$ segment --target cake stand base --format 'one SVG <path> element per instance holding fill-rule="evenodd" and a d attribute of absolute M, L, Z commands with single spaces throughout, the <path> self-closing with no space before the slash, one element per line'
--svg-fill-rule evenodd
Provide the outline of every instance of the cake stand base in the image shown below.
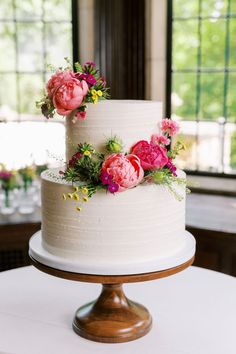
<path fill-rule="evenodd" d="M 122 284 L 104 284 L 99 298 L 93 302 L 85 305 L 77 310 L 73 323 L 73 328 L 76 333 L 85 338 L 93 341 L 111 343 L 116 343 L 130 341 L 143 336 L 151 330 L 152 319 L 147 309 L 143 306 L 127 299 L 122 289 Z"/>
<path fill-rule="evenodd" d="M 139 338 L 148 333 L 151 328 L 152 323 L 152 319 L 147 309 L 143 306 L 126 298 L 122 288 L 123 283 L 139 282 L 163 278 L 179 272 L 183 270 L 192 264 L 194 260 L 194 256 L 186 262 L 175 267 L 160 271 L 140 274 L 120 275 L 99 275 L 70 272 L 50 267 L 37 261 L 30 253 L 30 257 L 33 265 L 40 270 L 48 274 L 62 278 L 76 281 L 80 281 L 96 283 L 101 283 L 103 287 L 100 295 L 96 301 L 87 304 L 79 308 L 74 316 L 73 327 L 74 331 L 82 337 L 93 341 L 107 343 L 118 343 L 131 341 Z"/>

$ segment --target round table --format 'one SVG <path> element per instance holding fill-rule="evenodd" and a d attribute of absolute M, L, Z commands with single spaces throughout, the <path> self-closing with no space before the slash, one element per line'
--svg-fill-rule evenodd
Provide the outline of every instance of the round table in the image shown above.
<path fill-rule="evenodd" d="M 125 289 L 127 296 L 144 304 L 151 311 L 153 318 L 153 327 L 149 334 L 135 341 L 121 344 L 103 344 L 89 341 L 80 337 L 74 333 L 71 327 L 71 323 L 74 313 L 78 306 L 96 298 L 102 286 L 94 284 L 69 281 L 47 275 L 30 266 L 0 273 L 0 353 L 13 354 L 78 354 L 109 354 L 113 353 L 132 354 L 236 354 L 236 338 L 235 334 L 236 322 L 236 279 L 223 274 L 195 267 L 191 267 L 182 272 L 167 278 L 141 283 L 125 284 Z"/>

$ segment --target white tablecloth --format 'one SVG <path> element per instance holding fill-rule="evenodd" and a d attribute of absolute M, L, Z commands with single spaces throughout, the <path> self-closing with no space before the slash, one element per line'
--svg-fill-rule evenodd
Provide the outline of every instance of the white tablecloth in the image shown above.
<path fill-rule="evenodd" d="M 132 299 L 141 302 L 149 309 L 153 317 L 153 327 L 150 333 L 144 337 L 132 342 L 117 344 L 102 344 L 85 340 L 74 333 L 71 327 L 74 314 L 78 307 L 97 297 L 100 291 L 100 285 L 74 282 L 57 278 L 44 274 L 32 267 L 27 267 L 0 273 L 0 353 L 19 354 L 150 354 L 236 354 L 236 278 L 199 268 L 193 267 L 170 277 L 148 282 L 124 285 L 126 295 Z"/>

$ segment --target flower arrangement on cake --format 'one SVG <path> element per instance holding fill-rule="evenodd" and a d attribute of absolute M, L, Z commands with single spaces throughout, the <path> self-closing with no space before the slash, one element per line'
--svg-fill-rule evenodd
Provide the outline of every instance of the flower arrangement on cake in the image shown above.
<path fill-rule="evenodd" d="M 63 200 L 72 199 L 79 202 L 88 201 L 87 197 L 91 197 L 98 190 L 102 189 L 112 194 L 122 192 L 144 183 L 152 183 L 166 186 L 174 195 L 178 200 L 182 199 L 174 187 L 175 183 L 186 186 L 186 180 L 177 176 L 177 169 L 173 162 L 174 158 L 178 155 L 181 150 L 185 148 L 181 142 L 177 141 L 173 147 L 166 149 L 171 142 L 171 138 L 179 131 L 179 127 L 177 123 L 169 119 L 163 119 L 160 125 L 160 134 L 156 134 L 152 135 L 150 141 L 143 140 L 139 141 L 132 146 L 128 152 L 123 152 L 123 143 L 119 138 L 115 136 L 109 139 L 104 143 L 106 153 L 101 153 L 95 150 L 92 145 L 85 142 L 78 144 L 76 151 L 71 158 L 64 171 L 59 171 L 63 179 L 72 183 L 74 189 L 71 193 L 63 194 Z M 82 207 L 78 206 L 76 209 L 80 211 Z"/>
<path fill-rule="evenodd" d="M 174 194 L 177 199 L 182 199 L 175 187 L 177 183 L 186 186 L 186 180 L 177 176 L 177 169 L 173 162 L 175 158 L 184 147 L 182 143 L 177 141 L 174 146 L 171 146 L 171 139 L 179 130 L 178 124 L 170 119 L 162 119 L 160 126 L 160 133 L 151 135 L 150 141 L 144 140 L 137 141 L 128 151 L 124 151 L 123 142 L 116 135 L 104 142 L 103 152 L 96 151 L 90 143 L 86 142 L 78 144 L 66 167 L 65 171 L 60 171 L 61 177 L 68 182 L 72 183 L 72 193 L 63 194 L 63 200 L 72 199 L 78 202 L 87 202 L 90 197 L 99 190 L 104 190 L 113 194 L 125 191 L 144 183 L 151 183 L 165 186 Z M 75 124 L 78 119 L 86 119 L 87 102 L 95 104 L 99 101 L 109 97 L 105 79 L 101 76 L 94 62 L 87 62 L 83 65 L 77 62 L 73 67 L 68 58 L 64 58 L 68 65 L 64 68 L 58 68 L 50 67 L 54 72 L 46 85 L 46 94 L 37 104 L 45 117 L 52 118 L 57 113 L 63 116 L 69 116 Z M 80 211 L 82 207 L 78 206 L 76 210 Z"/>
<path fill-rule="evenodd" d="M 105 78 L 100 75 L 99 71 L 96 67 L 95 63 L 91 62 L 86 62 L 83 66 L 78 62 L 74 63 L 74 68 L 68 58 L 65 58 L 67 65 L 65 68 L 55 68 L 51 65 L 50 68 L 54 73 L 53 74 L 47 83 L 46 88 L 46 93 L 42 99 L 36 102 L 37 107 L 41 108 L 42 114 L 48 119 L 54 117 L 55 113 L 63 116 L 67 116 L 73 112 L 73 120 L 75 123 L 77 119 L 85 119 L 86 115 L 87 103 L 93 103 L 95 104 L 99 101 L 108 98 L 108 91 Z"/>

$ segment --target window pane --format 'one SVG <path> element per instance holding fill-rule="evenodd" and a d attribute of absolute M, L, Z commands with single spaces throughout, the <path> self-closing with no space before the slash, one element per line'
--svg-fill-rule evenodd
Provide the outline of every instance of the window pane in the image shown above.
<path fill-rule="evenodd" d="M 192 68 L 196 67 L 197 63 L 197 57 L 198 37 L 197 28 L 198 24 L 198 20 L 187 20 L 183 21 L 174 21 L 173 24 L 173 65 L 174 69 L 188 68 Z"/>
<path fill-rule="evenodd" d="M 22 1 L 15 1 L 16 7 L 16 16 L 17 20 L 22 20 L 31 19 L 29 20 L 36 19 L 40 19 L 42 16 L 42 0 L 26 0 Z"/>
<path fill-rule="evenodd" d="M 177 73 L 173 75 L 172 103 L 172 112 L 176 115 L 186 120 L 195 120 L 195 108 L 196 96 L 195 92 L 196 88 L 196 74 L 187 74 Z"/>
<path fill-rule="evenodd" d="M 39 100 L 43 93 L 42 91 L 43 85 L 42 75 L 34 74 L 20 74 L 19 77 L 20 102 L 20 113 L 24 115 L 31 114 L 40 114 L 39 109 L 37 109 L 35 104 L 36 100 Z M 29 118 L 30 120 L 30 115 Z"/>
<path fill-rule="evenodd" d="M 218 120 L 218 118 L 222 116 L 223 112 L 223 100 L 224 78 L 224 74 L 218 73 L 220 74 L 201 74 L 201 101 L 200 114 L 200 118 L 204 120 Z"/>
<path fill-rule="evenodd" d="M 236 68 L 236 19 L 232 19 L 234 18 L 230 19 L 230 60 L 229 65 L 232 67 Z"/>
<path fill-rule="evenodd" d="M 229 12 L 236 14 L 236 4 L 235 0 L 231 0 L 231 10 L 230 8 L 231 11 Z"/>
<path fill-rule="evenodd" d="M 62 0 L 52 0 L 48 1 L 44 1 L 44 11 L 45 17 L 44 17 L 46 21 L 54 21 L 52 20 L 60 21 L 58 20 L 65 21 L 71 21 L 71 1 L 67 0 L 68 1 Z"/>
<path fill-rule="evenodd" d="M 178 140 L 182 142 L 186 145 L 186 150 L 180 152 L 180 153 L 176 159 L 177 166 L 180 168 L 184 169 L 186 168 L 192 170 L 196 170 L 197 168 L 197 134 L 198 124 L 195 122 L 186 121 L 182 121 L 181 124 L 181 129 L 180 134 L 173 139 L 173 143 L 177 140 Z"/>
<path fill-rule="evenodd" d="M 64 66 L 65 64 L 64 57 L 72 58 L 72 39 L 71 35 L 72 29 L 71 31 L 72 25 L 69 23 L 59 25 L 55 23 L 53 24 L 46 24 L 46 60 L 47 64 L 52 64 L 55 66 Z"/>
<path fill-rule="evenodd" d="M 229 165 L 229 169 L 232 169 L 232 172 L 236 173 L 236 129 L 234 124 L 227 124 L 226 127 L 226 134 L 227 138 L 225 139 L 227 144 L 229 144 L 230 158 Z"/>
<path fill-rule="evenodd" d="M 202 67 L 210 67 L 212 68 L 219 67 L 223 68 L 225 64 L 225 57 L 224 59 L 225 51 L 224 53 L 225 45 L 225 31 L 226 27 L 225 20 L 221 19 L 217 20 L 206 20 L 202 21 Z"/>
<path fill-rule="evenodd" d="M 19 58 L 19 71 L 34 71 L 43 69 L 42 64 L 43 49 L 42 46 L 42 23 L 38 22 L 33 24 L 23 23 L 17 23 L 18 38 Z"/>
<path fill-rule="evenodd" d="M 183 0 L 174 0 L 173 3 L 173 8 L 174 16 L 177 17 L 185 17 L 194 16 L 198 15 L 198 0 L 193 0 L 189 1 Z"/>
<path fill-rule="evenodd" d="M 228 121 L 235 122 L 236 124 L 236 73 L 231 73 L 229 74 L 228 93 L 228 100 L 227 98 L 228 104 Z"/>
<path fill-rule="evenodd" d="M 219 17 L 221 15 L 225 14 L 227 11 L 228 0 L 206 0 L 208 1 L 203 1 L 201 2 L 202 6 L 202 15 L 205 16 Z"/>
<path fill-rule="evenodd" d="M 16 82 L 16 78 L 15 74 L 0 74 L 0 84 L 1 82 L 0 89 L 0 120 L 13 119 L 17 118 L 16 117 L 17 105 L 17 99 Z"/>
<path fill-rule="evenodd" d="M 1 52 L 0 59 L 0 71 L 11 71 L 15 70 L 15 53 L 14 32 L 14 26 L 13 24 L 9 22 L 10 23 L 5 22 L 7 23 L 0 23 L 0 54 Z"/>
<path fill-rule="evenodd" d="M 0 19 L 8 20 L 9 19 L 13 19 L 13 13 L 12 0 L 3 0 L 5 1 L 0 1 Z"/>

